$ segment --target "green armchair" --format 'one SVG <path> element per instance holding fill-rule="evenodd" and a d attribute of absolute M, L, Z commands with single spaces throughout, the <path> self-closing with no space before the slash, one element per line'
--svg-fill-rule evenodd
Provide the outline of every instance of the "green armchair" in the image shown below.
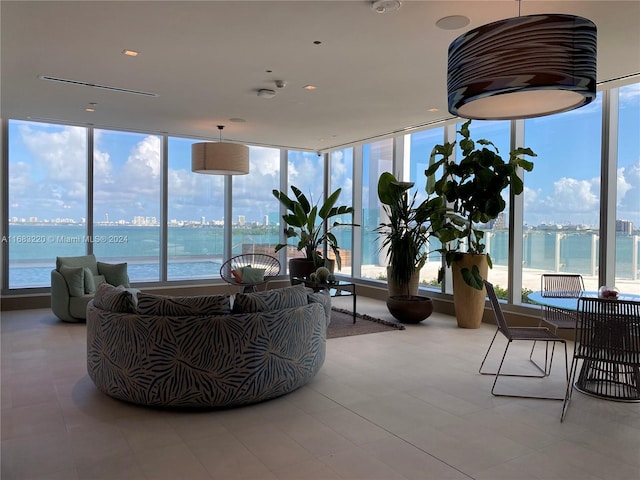
<path fill-rule="evenodd" d="M 92 253 L 91 255 L 68 257 L 56 257 L 56 269 L 51 271 L 51 307 L 54 314 L 63 321 L 70 322 L 81 322 L 86 320 L 86 307 L 88 303 L 94 296 L 97 286 L 104 282 L 117 286 L 122 285 L 129 288 L 130 284 L 127 272 L 127 263 L 113 264 L 98 262 Z"/>

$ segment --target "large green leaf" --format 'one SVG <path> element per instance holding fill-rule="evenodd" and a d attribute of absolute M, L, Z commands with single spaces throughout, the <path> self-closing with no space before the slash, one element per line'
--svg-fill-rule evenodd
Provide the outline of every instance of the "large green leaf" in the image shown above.
<path fill-rule="evenodd" d="M 291 186 L 292 191 L 293 191 L 305 214 L 308 214 L 311 208 L 310 203 L 307 198 L 301 190 L 294 186 Z"/>
<path fill-rule="evenodd" d="M 483 280 L 481 276 L 477 265 L 473 265 L 471 269 L 465 268 L 461 268 L 461 274 L 463 278 L 467 284 L 475 289 L 480 290 L 484 287 Z"/>
<path fill-rule="evenodd" d="M 331 194 L 326 200 L 320 209 L 319 215 L 322 219 L 326 219 L 328 214 L 331 210 L 336 202 L 341 192 L 341 188 L 339 188 Z"/>

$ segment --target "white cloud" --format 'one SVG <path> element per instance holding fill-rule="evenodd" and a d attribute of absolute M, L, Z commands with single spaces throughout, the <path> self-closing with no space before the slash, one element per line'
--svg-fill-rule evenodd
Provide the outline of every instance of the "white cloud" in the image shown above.
<path fill-rule="evenodd" d="M 636 98 L 640 96 L 640 83 L 636 83 L 631 85 L 625 86 L 620 88 L 619 93 L 619 97 L 622 102 L 635 100 Z"/>
<path fill-rule="evenodd" d="M 634 164 L 618 169 L 618 198 L 617 203 L 618 213 L 617 217 L 620 219 L 632 220 L 636 225 L 640 225 L 640 160 Z"/>
<path fill-rule="evenodd" d="M 544 223 L 575 224 L 584 224 L 597 225 L 599 221 L 599 178 L 588 180 L 579 180 L 574 178 L 562 177 L 553 183 L 553 191 L 548 195 L 544 196 L 541 190 L 535 190 L 525 187 L 524 194 L 524 201 L 525 223 L 532 225 Z"/>
<path fill-rule="evenodd" d="M 599 196 L 597 188 L 599 184 L 599 179 L 587 180 L 579 180 L 572 178 L 563 177 L 554 183 L 554 187 L 552 195 L 546 198 L 545 202 L 548 207 L 561 210 L 568 213 L 575 212 L 585 212 L 598 211 L 599 205 Z"/>
<path fill-rule="evenodd" d="M 36 161 L 38 167 L 42 169 L 48 179 L 54 181 L 85 181 L 86 173 L 86 129 L 81 127 L 65 127 L 55 133 L 32 129 L 29 125 L 20 125 L 20 131 L 23 141 Z"/>

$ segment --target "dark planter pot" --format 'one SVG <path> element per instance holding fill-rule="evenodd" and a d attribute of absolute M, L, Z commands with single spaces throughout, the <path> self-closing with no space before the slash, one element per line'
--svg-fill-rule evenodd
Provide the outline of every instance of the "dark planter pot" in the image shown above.
<path fill-rule="evenodd" d="M 393 317 L 403 323 L 418 323 L 427 318 L 433 313 L 433 304 L 431 298 L 420 296 L 413 296 L 399 295 L 388 297 L 386 302 L 389 311 Z"/>
<path fill-rule="evenodd" d="M 290 278 L 296 277 L 301 278 L 309 278 L 310 274 L 315 272 L 316 270 L 313 260 L 309 260 L 305 258 L 291 258 L 289 261 L 289 270 Z"/>

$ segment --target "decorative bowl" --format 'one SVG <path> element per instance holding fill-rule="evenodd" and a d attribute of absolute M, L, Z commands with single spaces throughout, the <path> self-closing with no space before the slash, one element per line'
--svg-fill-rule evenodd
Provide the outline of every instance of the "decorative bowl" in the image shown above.
<path fill-rule="evenodd" d="M 614 286 L 614 287 L 605 286 L 601 286 L 598 291 L 598 296 L 599 298 L 610 299 L 617 299 L 620 293 L 618 289 Z"/>

